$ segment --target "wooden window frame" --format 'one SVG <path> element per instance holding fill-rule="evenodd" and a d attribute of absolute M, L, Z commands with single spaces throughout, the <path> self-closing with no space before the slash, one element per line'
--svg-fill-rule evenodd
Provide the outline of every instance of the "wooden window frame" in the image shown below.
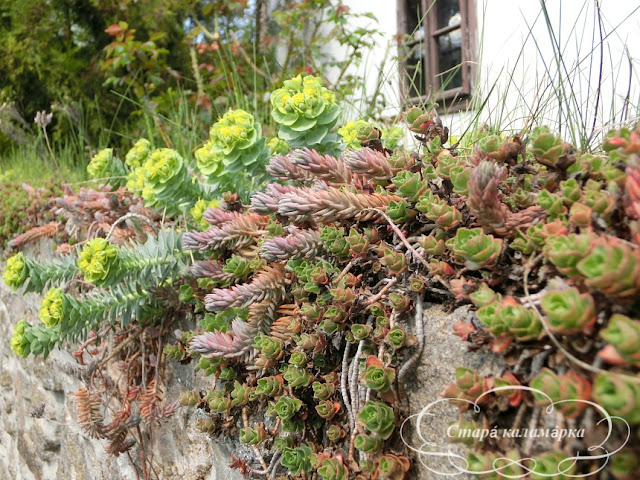
<path fill-rule="evenodd" d="M 476 0 L 459 0 L 460 12 L 462 20 L 459 26 L 448 26 L 437 29 L 437 0 L 420 0 L 422 12 L 426 12 L 421 20 L 424 27 L 424 38 L 420 41 L 424 42 L 425 60 L 423 66 L 424 95 L 409 98 L 408 102 L 414 105 L 431 101 L 438 103 L 440 112 L 453 112 L 467 109 L 473 89 L 473 81 L 476 70 L 476 30 Z M 462 37 L 461 52 L 461 62 L 462 86 L 440 91 L 440 81 L 443 75 L 439 75 L 438 37 L 459 29 Z M 409 24 L 408 20 L 407 0 L 397 0 L 398 34 L 411 34 L 407 30 Z M 402 98 L 408 98 L 410 87 L 406 72 L 406 62 L 399 62 Z M 415 41 L 406 43 L 402 46 L 415 45 Z"/>

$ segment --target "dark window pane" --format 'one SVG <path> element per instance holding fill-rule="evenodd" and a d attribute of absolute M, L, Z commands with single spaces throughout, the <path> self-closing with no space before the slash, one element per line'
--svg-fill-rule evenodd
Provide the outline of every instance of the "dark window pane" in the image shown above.
<path fill-rule="evenodd" d="M 406 0 L 406 6 L 405 10 L 406 14 L 406 33 L 412 36 L 416 36 L 414 35 L 421 30 L 424 32 L 423 28 L 419 28 L 420 23 L 422 19 L 423 12 L 421 6 L 421 0 Z"/>
<path fill-rule="evenodd" d="M 446 90 L 462 86 L 462 76 L 461 65 L 462 57 L 461 52 L 460 37 L 461 32 L 459 29 L 438 37 L 438 47 L 439 83 L 442 89 Z"/>
<path fill-rule="evenodd" d="M 459 0 L 437 0 L 433 8 L 437 8 L 437 27 L 438 29 L 449 26 L 460 24 L 460 15 Z"/>

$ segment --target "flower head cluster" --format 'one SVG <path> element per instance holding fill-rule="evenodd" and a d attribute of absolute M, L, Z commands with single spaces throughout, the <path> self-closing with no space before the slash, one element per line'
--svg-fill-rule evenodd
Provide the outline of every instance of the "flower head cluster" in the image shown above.
<path fill-rule="evenodd" d="M 287 154 L 290 150 L 290 145 L 285 141 L 277 137 L 271 137 L 267 142 L 271 155 L 283 155 Z"/>
<path fill-rule="evenodd" d="M 95 178 L 99 178 L 104 176 L 108 176 L 109 165 L 113 158 L 113 149 L 109 148 L 105 148 L 96 154 L 91 160 L 87 167 L 87 171 L 91 177 Z"/>
<path fill-rule="evenodd" d="M 27 338 L 25 336 L 25 331 L 29 326 L 26 320 L 22 319 L 14 326 L 12 339 L 11 337 L 10 342 L 10 347 L 13 352 L 17 355 L 23 356 L 28 355 L 28 347 L 29 343 Z"/>
<path fill-rule="evenodd" d="M 125 162 L 128 167 L 133 170 L 141 166 L 145 161 L 149 155 L 151 151 L 151 143 L 145 138 L 139 139 L 127 153 L 125 157 Z"/>
<path fill-rule="evenodd" d="M 205 211 L 211 208 L 218 208 L 219 204 L 218 200 L 212 200 L 208 201 L 204 199 L 199 199 L 194 205 L 190 211 L 190 214 L 194 222 L 197 226 L 199 230 L 203 231 L 207 229 L 211 226 L 204 218 L 203 215 Z"/>
<path fill-rule="evenodd" d="M 261 128 L 252 115 L 242 109 L 230 110 L 221 117 L 210 129 L 210 140 L 195 152 L 198 169 L 207 176 L 210 183 L 219 183 L 224 182 L 229 173 L 263 168 L 271 149 L 266 146 L 266 139 L 261 137 Z M 274 148 L 283 148 L 279 145 L 274 145 Z"/>
<path fill-rule="evenodd" d="M 87 171 L 90 176 L 95 179 L 103 179 L 110 178 L 110 183 L 114 186 L 120 186 L 124 183 L 123 179 L 126 173 L 125 167 L 121 160 L 114 156 L 112 148 L 105 148 L 96 154 L 91 160 L 87 167 Z"/>
<path fill-rule="evenodd" d="M 347 148 L 357 149 L 361 147 L 361 141 L 359 138 L 359 133 L 361 129 L 369 127 L 369 123 L 362 119 L 350 122 L 349 122 L 343 126 L 338 129 L 338 133 L 341 137 Z"/>
<path fill-rule="evenodd" d="M 272 117 L 280 126 L 279 137 L 288 142 L 293 147 L 310 146 L 320 143 L 335 124 L 341 109 L 335 102 L 335 94 L 322 86 L 322 80 L 316 76 L 298 76 L 283 82 L 283 87 L 271 92 Z"/>
<path fill-rule="evenodd" d="M 7 261 L 2 278 L 6 285 L 15 290 L 22 286 L 28 276 L 28 270 L 23 253 L 19 251 L 19 253 L 7 259 Z"/>
<path fill-rule="evenodd" d="M 63 294 L 61 288 L 51 288 L 46 294 L 46 295 L 42 302 L 39 312 L 40 319 L 46 327 L 51 328 L 59 324 L 63 317 L 64 313 L 63 298 Z"/>
<path fill-rule="evenodd" d="M 118 255 L 118 248 L 114 245 L 110 244 L 109 241 L 103 238 L 94 238 L 86 243 L 79 256 L 78 263 L 79 269 L 84 275 L 86 281 L 97 285 L 104 284 L 107 280 L 110 273 L 113 273 L 116 268 Z"/>

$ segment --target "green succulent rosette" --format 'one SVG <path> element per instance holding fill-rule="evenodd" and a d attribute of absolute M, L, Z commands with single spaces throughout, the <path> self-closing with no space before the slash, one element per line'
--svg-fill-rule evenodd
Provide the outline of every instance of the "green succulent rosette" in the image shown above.
<path fill-rule="evenodd" d="M 399 202 L 393 201 L 389 202 L 386 208 L 386 212 L 389 217 L 395 222 L 399 223 L 403 223 L 407 218 L 409 211 L 410 204 L 404 200 L 400 200 Z"/>
<path fill-rule="evenodd" d="M 433 221 L 440 227 L 446 230 L 453 228 L 459 224 L 462 220 L 462 215 L 455 207 L 451 206 L 444 200 L 435 195 L 422 196 L 420 201 L 416 207 L 423 212 L 428 219 Z"/>
<path fill-rule="evenodd" d="M 361 142 L 359 132 L 364 129 L 370 126 L 365 120 L 360 119 L 355 121 L 349 122 L 343 126 L 338 129 L 338 133 L 342 138 L 342 142 L 345 144 L 346 148 L 355 149 L 361 149 Z"/>
<path fill-rule="evenodd" d="M 240 431 L 240 442 L 244 444 L 254 445 L 255 446 L 260 444 L 268 437 L 262 425 L 257 426 L 259 427 L 254 428 L 250 427 L 244 428 Z"/>
<path fill-rule="evenodd" d="M 7 259 L 6 265 L 2 276 L 4 283 L 14 291 L 21 287 L 29 276 L 29 270 L 23 254 L 24 253 L 20 252 Z"/>
<path fill-rule="evenodd" d="M 325 458 L 321 464 L 318 469 L 318 473 L 322 478 L 322 480 L 347 480 L 349 473 L 348 469 L 344 465 L 340 457 L 333 458 Z"/>
<path fill-rule="evenodd" d="M 283 344 L 282 340 L 272 337 L 264 335 L 260 335 L 255 338 L 255 347 L 264 355 L 271 358 L 275 358 L 279 357 L 282 352 Z"/>
<path fill-rule="evenodd" d="M 39 310 L 39 317 L 42 323 L 48 328 L 52 328 L 60 324 L 64 315 L 64 309 L 63 294 L 61 288 L 52 288 L 46 293 Z"/>
<path fill-rule="evenodd" d="M 628 363 L 636 365 L 640 364 L 640 322 L 620 314 L 614 314 L 609 320 L 607 327 L 600 332 L 601 337 L 611 345 L 617 352 L 622 359 Z"/>
<path fill-rule="evenodd" d="M 85 281 L 98 285 L 103 285 L 108 283 L 110 273 L 112 279 L 117 272 L 118 266 L 118 248 L 107 240 L 103 238 L 94 238 L 86 243 L 80 253 L 78 260 L 78 266 L 80 270 L 84 275 Z"/>
<path fill-rule="evenodd" d="M 502 251 L 503 240 L 484 233 L 481 228 L 468 229 L 466 228 L 459 228 L 456 232 L 456 236 L 447 241 L 446 244 L 451 250 L 455 260 L 459 263 L 462 263 L 471 270 L 476 270 L 494 267 Z"/>
<path fill-rule="evenodd" d="M 306 472 L 310 472 L 312 468 L 311 463 L 311 456 L 313 452 L 311 448 L 307 444 L 302 444 L 295 448 L 291 448 L 287 447 L 283 449 L 281 461 L 282 466 L 288 469 L 290 474 L 294 476 L 299 475 L 302 471 Z"/>
<path fill-rule="evenodd" d="M 329 427 L 326 432 L 328 439 L 333 442 L 336 442 L 346 437 L 346 432 L 341 428 L 337 425 L 334 424 Z"/>
<path fill-rule="evenodd" d="M 452 168 L 449 173 L 450 179 L 453 186 L 454 192 L 463 195 L 468 195 L 469 191 L 468 186 L 470 181 L 472 169 L 473 168 L 466 166 L 459 165 Z"/>
<path fill-rule="evenodd" d="M 585 279 L 585 283 L 590 287 L 612 296 L 623 297 L 636 295 L 640 287 L 640 258 L 635 251 L 623 244 L 599 244 L 594 247 L 585 257 L 576 264 L 576 269 Z"/>
<path fill-rule="evenodd" d="M 392 182 L 397 188 L 397 193 L 405 197 L 411 201 L 415 201 L 427 192 L 429 187 L 427 183 L 423 181 L 420 173 L 414 173 L 404 170 L 396 175 L 392 180 Z"/>
<path fill-rule="evenodd" d="M 571 277 L 580 274 L 575 266 L 586 256 L 592 245 L 592 238 L 586 234 L 572 234 L 570 235 L 561 235 L 549 237 L 543 249 L 544 256 L 557 268 L 560 273 Z"/>
<path fill-rule="evenodd" d="M 477 308 L 481 308 L 488 305 L 502 301 L 502 296 L 490 288 L 487 284 L 483 282 L 475 292 L 469 295 L 469 297 L 472 302 Z"/>
<path fill-rule="evenodd" d="M 554 290 L 546 292 L 541 300 L 541 306 L 548 319 L 548 323 L 550 330 L 556 333 L 564 334 L 568 335 L 577 333 L 593 325 L 596 320 L 595 306 L 594 301 L 591 295 L 587 293 L 582 294 L 574 287 L 564 290 Z"/>
<path fill-rule="evenodd" d="M 132 170 L 141 167 L 151 152 L 152 149 L 150 141 L 144 138 L 142 138 L 137 141 L 127 153 L 125 157 L 125 164 Z"/>
<path fill-rule="evenodd" d="M 543 327 L 539 318 L 536 313 L 517 303 L 511 297 L 507 297 L 501 304 L 497 303 L 493 303 L 486 305 L 479 309 L 476 313 L 481 322 L 486 325 L 488 330 L 492 333 L 497 336 L 504 334 L 508 334 L 523 342 L 537 339 L 541 337 L 543 333 Z"/>
<path fill-rule="evenodd" d="M 384 403 L 375 401 L 367 401 L 363 409 L 359 412 L 358 417 L 359 422 L 371 432 L 375 433 L 385 440 L 390 437 L 395 427 L 395 421 L 393 409 Z"/>
<path fill-rule="evenodd" d="M 296 398 L 288 397 L 282 396 L 284 397 L 280 397 L 276 403 L 272 403 L 273 411 L 277 416 L 283 420 L 288 420 L 292 419 L 302 406 L 302 402 Z"/>
<path fill-rule="evenodd" d="M 564 375 L 559 376 L 548 368 L 544 368 L 530 381 L 529 386 L 544 393 L 550 398 L 552 402 L 560 402 L 553 406 L 568 418 L 576 418 L 585 410 L 588 405 L 586 403 L 572 400 L 580 400 L 589 401 L 592 389 L 589 381 L 585 378 L 572 371 Z M 532 392 L 537 405 L 549 405 L 549 399 L 537 392 Z"/>
<path fill-rule="evenodd" d="M 113 155 L 113 149 L 109 148 L 105 148 L 95 155 L 87 166 L 87 173 L 94 179 L 109 179 L 109 184 L 116 188 L 117 188 L 123 185 L 125 181 L 123 177 L 127 174 L 123 162 Z"/>
<path fill-rule="evenodd" d="M 640 424 L 640 384 L 623 378 L 617 375 L 609 375 L 601 374 L 596 377 L 593 387 L 593 400 L 605 409 L 611 415 L 620 417 L 627 421 L 630 425 Z"/>
<path fill-rule="evenodd" d="M 400 479 L 405 478 L 406 473 L 410 468 L 410 460 L 403 456 L 399 456 L 388 453 L 380 458 L 378 466 L 378 471 L 383 478 L 396 479 Z"/>
<path fill-rule="evenodd" d="M 559 195 L 553 194 L 546 190 L 542 190 L 538 195 L 537 198 L 539 206 L 546 210 L 548 214 L 552 217 L 556 217 L 561 214 L 562 214 L 564 210 L 563 205 L 563 198 Z"/>
<path fill-rule="evenodd" d="M 527 341 L 537 339 L 543 334 L 543 327 L 536 313 L 521 305 L 506 305 L 499 309 L 498 315 L 500 320 L 514 337 L 520 341 Z"/>
<path fill-rule="evenodd" d="M 558 165 L 560 157 L 566 153 L 566 148 L 563 140 L 550 131 L 545 127 L 538 127 L 532 132 L 531 145 L 530 151 L 540 163 L 547 166 L 554 167 Z"/>
<path fill-rule="evenodd" d="M 273 118 L 280 126 L 278 136 L 289 143 L 293 149 L 305 147 L 313 148 L 317 145 L 329 141 L 327 137 L 329 130 L 335 126 L 341 110 L 335 100 L 335 94 L 322 86 L 322 81 L 319 77 L 299 75 L 283 82 L 283 87 L 271 92 L 270 100 L 272 107 L 271 114 Z"/>
<path fill-rule="evenodd" d="M 383 393 L 389 391 L 396 377 L 395 369 L 389 367 L 385 367 L 381 361 L 376 356 L 370 356 L 367 360 L 365 370 L 361 378 L 362 383 L 370 389 Z"/>
<path fill-rule="evenodd" d="M 287 382 L 290 387 L 295 388 L 306 387 L 312 382 L 313 378 L 308 369 L 299 367 L 292 365 L 288 365 L 284 371 L 283 376 Z"/>
<path fill-rule="evenodd" d="M 324 227 L 321 232 L 320 237 L 324 243 L 329 253 L 341 259 L 346 259 L 350 258 L 350 249 L 345 237 L 345 228 L 328 227 Z"/>

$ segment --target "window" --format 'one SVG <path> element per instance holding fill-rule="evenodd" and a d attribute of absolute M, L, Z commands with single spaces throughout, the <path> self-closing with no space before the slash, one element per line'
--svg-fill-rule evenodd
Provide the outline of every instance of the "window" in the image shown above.
<path fill-rule="evenodd" d="M 403 61 L 402 70 L 404 97 L 415 103 L 428 99 L 436 101 L 443 110 L 459 109 L 464 107 L 468 98 L 471 94 L 471 84 L 475 55 L 474 37 L 475 33 L 475 5 L 473 0 L 398 0 L 399 33 L 404 34 L 401 54 Z"/>

